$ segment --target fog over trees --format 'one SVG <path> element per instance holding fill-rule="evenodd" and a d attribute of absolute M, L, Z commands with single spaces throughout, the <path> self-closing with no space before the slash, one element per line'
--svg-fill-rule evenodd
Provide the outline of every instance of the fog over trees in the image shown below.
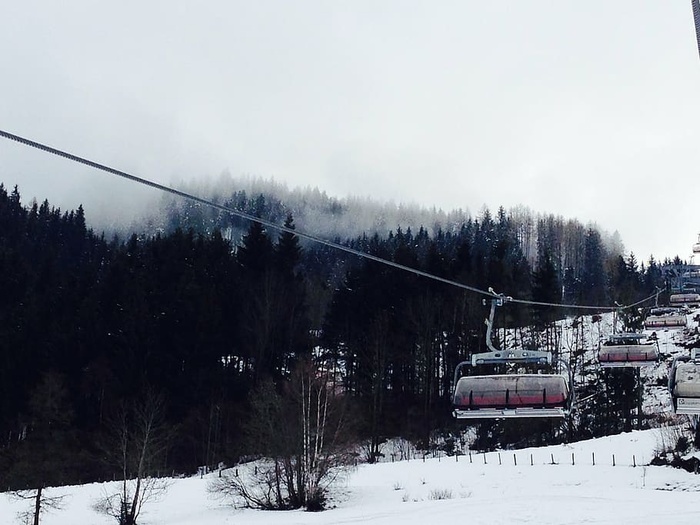
<path fill-rule="evenodd" d="M 259 177 L 233 177 L 225 171 L 218 179 L 199 180 L 180 184 L 179 188 L 189 193 L 281 225 L 290 213 L 298 230 L 323 239 L 344 241 L 377 235 L 382 238 L 398 230 L 423 230 L 430 236 L 457 232 L 467 221 L 491 217 L 494 211 L 484 207 L 475 214 L 466 209 L 446 210 L 425 207 L 415 203 L 380 202 L 369 196 L 354 195 L 343 198 L 332 197 L 317 188 L 289 188 L 283 183 Z M 587 230 L 597 231 L 604 249 L 612 257 L 625 254 L 625 247 L 618 233 L 604 231 L 594 223 L 582 224 L 577 220 L 556 215 L 539 213 L 522 204 L 505 211 L 523 254 L 532 267 L 537 264 L 538 244 L 542 242 L 555 247 L 555 253 L 563 266 L 581 266 L 575 259 L 581 253 L 579 249 Z M 170 232 L 177 228 L 207 233 L 220 229 L 224 236 L 236 244 L 247 231 L 248 221 L 212 208 L 165 194 L 150 205 L 143 214 L 126 229 L 122 227 L 109 229 L 124 234 L 140 231 L 147 235 Z"/>
<path fill-rule="evenodd" d="M 343 432 L 373 460 L 387 437 L 402 436 L 428 447 L 436 433 L 450 433 L 458 428 L 450 416 L 450 388 L 455 365 L 483 347 L 485 309 L 480 295 L 274 230 L 223 212 L 168 197 L 128 234 L 92 231 L 86 220 L 91 210 L 61 211 L 46 201 L 23 203 L 18 189 L 0 188 L 0 404 L 0 485 L 9 489 L 35 489 L 50 485 L 126 477 L 104 451 L 112 440 L 115 419 L 149 395 L 159 399 L 159 452 L 139 465 L 138 477 L 195 472 L 201 466 L 233 465 L 242 457 L 278 453 L 279 447 L 251 439 L 248 431 L 281 406 L 298 407 L 308 415 L 310 404 L 284 397 L 293 391 L 343 410 Z M 642 264 L 625 252 L 620 238 L 570 218 L 538 214 L 526 208 L 449 212 L 374 202 L 368 198 L 335 199 L 316 189 L 288 189 L 269 180 L 236 181 L 225 177 L 208 188 L 191 186 L 188 191 L 264 219 L 459 283 L 544 302 L 608 306 L 614 301 L 629 304 L 664 286 L 659 264 L 653 259 Z M 481 424 L 480 445 L 487 446 L 549 442 L 622 430 L 620 412 L 590 410 L 585 423 L 566 430 L 549 423 Z M 311 437 L 327 431 L 324 443 L 338 447 L 330 428 L 311 428 L 308 424 L 290 434 L 292 462 L 281 460 L 284 469 L 304 465 L 302 481 L 280 496 L 286 506 L 323 501 L 315 468 L 320 458 L 331 465 L 334 452 L 315 443 L 314 456 L 308 456 Z M 518 327 L 536 344 L 545 345 L 531 326 L 543 331 L 571 311 L 511 304 L 497 322 L 497 328 Z M 259 392 L 279 406 L 266 411 Z"/>

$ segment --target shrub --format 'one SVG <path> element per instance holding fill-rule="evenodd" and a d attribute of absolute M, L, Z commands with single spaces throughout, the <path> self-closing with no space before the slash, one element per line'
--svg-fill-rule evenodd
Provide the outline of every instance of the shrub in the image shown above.
<path fill-rule="evenodd" d="M 449 489 L 432 489 L 429 495 L 429 500 L 444 500 L 453 498 L 453 492 Z"/>

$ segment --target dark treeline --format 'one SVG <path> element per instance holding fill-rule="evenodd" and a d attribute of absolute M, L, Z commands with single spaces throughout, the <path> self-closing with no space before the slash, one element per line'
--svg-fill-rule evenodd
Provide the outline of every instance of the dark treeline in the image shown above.
<path fill-rule="evenodd" d="M 250 394 L 269 379 L 281 389 L 300 359 L 312 359 L 335 374 L 338 389 L 355 406 L 357 439 L 369 444 L 370 457 L 378 452 L 383 438 L 397 435 L 426 443 L 432 431 L 451 427 L 449 394 L 454 366 L 475 351 L 483 351 L 485 307 L 481 295 L 321 246 L 303 245 L 292 234 L 267 231 L 257 223 L 236 225 L 246 231 L 237 242 L 222 234 L 231 224 L 198 224 L 188 215 L 186 229 L 172 216 L 166 233 L 107 240 L 87 228 L 83 208 L 64 213 L 45 202 L 24 207 L 17 192 L 0 187 L 0 487 L 19 488 L 113 478 L 115 468 L 106 461 L 110 430 L 120 409 L 155 393 L 164 400 L 163 418 L 169 429 L 168 453 L 151 466 L 154 473 L 193 472 L 201 465 L 231 464 L 244 454 L 261 453 L 240 437 L 250 410 Z M 609 248 L 597 230 L 551 217 L 526 222 L 500 209 L 494 218 L 488 211 L 449 230 L 406 229 L 343 240 L 356 249 L 480 289 L 493 289 L 522 299 L 579 304 L 629 303 L 651 294 L 661 281 L 661 269 L 652 259 L 646 266 Z M 540 331 L 523 331 L 527 344 L 542 345 L 539 334 L 566 311 L 513 305 L 497 318 L 498 327 L 537 327 Z M 265 197 L 250 199 L 240 197 L 239 205 L 263 216 Z M 274 218 L 294 229 L 292 212 L 278 209 Z M 617 414 L 608 417 L 614 427 Z"/>

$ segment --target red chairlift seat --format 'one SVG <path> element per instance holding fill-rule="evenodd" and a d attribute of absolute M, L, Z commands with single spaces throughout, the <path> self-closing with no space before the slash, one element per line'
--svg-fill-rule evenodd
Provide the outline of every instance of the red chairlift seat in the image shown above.
<path fill-rule="evenodd" d="M 528 417 L 564 417 L 568 411 L 570 392 L 567 378 L 558 374 L 503 374 L 501 375 L 463 376 L 458 381 L 455 389 L 453 405 L 455 417 L 461 419 Z"/>
<path fill-rule="evenodd" d="M 640 367 L 652 365 L 658 361 L 659 357 L 658 347 L 655 341 L 647 341 L 645 334 L 631 333 L 627 334 L 613 334 L 600 349 L 598 353 L 598 361 L 602 367 Z"/>
<path fill-rule="evenodd" d="M 700 305 L 700 294 L 696 293 L 678 293 L 670 295 L 669 300 L 670 305 L 681 305 L 696 306 Z"/>
<path fill-rule="evenodd" d="M 681 327 L 685 327 L 687 324 L 687 320 L 685 315 L 677 314 L 673 314 L 669 315 L 651 315 L 644 320 L 644 328 L 658 328 Z"/>

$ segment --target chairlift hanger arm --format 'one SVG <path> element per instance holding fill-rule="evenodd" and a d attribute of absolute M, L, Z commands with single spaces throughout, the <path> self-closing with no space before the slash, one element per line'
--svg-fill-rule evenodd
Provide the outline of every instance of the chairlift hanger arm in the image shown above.
<path fill-rule="evenodd" d="M 503 306 L 506 302 L 513 301 L 512 297 L 509 297 L 502 294 L 496 294 L 492 288 L 489 288 L 489 292 L 495 296 L 490 301 L 491 304 L 489 318 L 485 320 L 487 326 L 486 343 L 489 349 L 493 352 L 497 352 L 501 351 L 493 345 L 492 338 L 492 333 L 496 307 L 499 306 Z M 483 304 L 486 304 L 487 299 L 483 299 Z"/>
<path fill-rule="evenodd" d="M 495 296 L 490 300 L 491 305 L 489 317 L 484 321 L 487 326 L 486 339 L 486 344 L 490 352 L 477 353 L 472 355 L 471 365 L 474 366 L 485 364 L 516 363 L 551 364 L 551 353 L 544 351 L 537 351 L 513 350 L 505 351 L 498 348 L 493 344 L 493 329 L 496 307 L 503 306 L 507 303 L 513 301 L 512 297 L 496 293 L 493 288 L 489 288 L 489 292 Z M 482 302 L 486 304 L 486 298 Z"/>

